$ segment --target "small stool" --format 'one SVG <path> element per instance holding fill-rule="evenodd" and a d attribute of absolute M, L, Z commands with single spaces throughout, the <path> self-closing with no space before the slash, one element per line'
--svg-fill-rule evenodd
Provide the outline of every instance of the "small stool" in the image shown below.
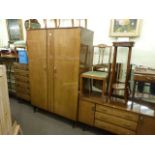
<path fill-rule="evenodd" d="M 108 73 L 104 72 L 96 71 L 87 71 L 89 72 L 82 73 L 80 77 L 80 93 L 83 97 L 83 78 L 92 79 L 99 80 L 103 81 L 102 88 L 102 97 L 105 96 L 106 90 L 106 84 L 108 76 Z"/>

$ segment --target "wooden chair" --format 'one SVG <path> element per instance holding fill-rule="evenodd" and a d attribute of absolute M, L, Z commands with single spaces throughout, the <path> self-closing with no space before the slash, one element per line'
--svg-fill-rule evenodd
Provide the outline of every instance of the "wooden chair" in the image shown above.
<path fill-rule="evenodd" d="M 94 53 L 96 48 L 98 53 L 97 64 L 93 65 L 92 64 L 92 68 L 91 72 L 90 70 L 80 75 L 81 83 L 81 89 L 83 89 L 83 85 L 84 81 L 83 79 L 89 79 L 89 96 L 91 96 L 92 92 L 95 90 L 99 92 L 101 92 L 102 95 L 100 96 L 105 97 L 106 94 L 107 96 L 109 86 L 110 68 L 111 65 L 110 64 L 111 58 L 112 46 L 110 46 L 103 44 L 101 44 L 94 46 Z M 107 56 L 107 61 L 105 61 L 104 56 Z M 86 49 L 86 47 L 82 47 L 84 48 Z M 84 62 L 86 63 L 86 59 Z M 83 94 L 82 92 L 81 90 L 81 94 Z M 87 57 L 86 55 L 85 59 Z M 94 55 L 93 58 L 95 58 Z M 88 50 L 84 50 L 86 51 Z M 108 49 L 108 53 L 107 51 Z"/>
<path fill-rule="evenodd" d="M 97 64 L 96 64 L 92 66 L 92 70 L 95 71 L 103 72 L 107 73 L 108 77 L 107 75 L 107 85 L 106 92 L 108 95 L 109 89 L 110 74 L 111 66 L 111 60 L 112 50 L 112 46 L 109 46 L 104 44 L 100 44 L 95 46 L 94 47 L 94 51 L 95 53 L 95 48 L 98 48 L 99 55 L 98 56 L 98 60 Z M 107 53 L 107 61 L 104 60 L 104 58 Z"/>

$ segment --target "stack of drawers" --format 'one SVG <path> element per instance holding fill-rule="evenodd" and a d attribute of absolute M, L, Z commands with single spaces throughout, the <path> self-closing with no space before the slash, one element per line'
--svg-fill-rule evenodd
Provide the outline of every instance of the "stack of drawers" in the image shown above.
<path fill-rule="evenodd" d="M 137 127 L 139 116 L 138 114 L 126 111 L 103 105 L 98 105 L 97 103 L 96 107 L 95 118 L 95 126 L 99 128 L 106 129 L 104 130 L 110 131 L 114 133 L 123 135 L 126 134 L 136 134 Z"/>
<path fill-rule="evenodd" d="M 29 79 L 29 75 L 28 66 L 29 65 L 25 64 L 14 63 L 14 72 L 16 87 L 16 96 L 19 98 L 23 99 L 27 101 L 30 101 L 30 92 Z"/>

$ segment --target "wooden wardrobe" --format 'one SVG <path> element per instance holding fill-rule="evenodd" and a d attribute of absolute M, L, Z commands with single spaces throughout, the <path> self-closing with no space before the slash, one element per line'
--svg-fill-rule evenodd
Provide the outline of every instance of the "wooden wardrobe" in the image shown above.
<path fill-rule="evenodd" d="M 59 28 L 47 29 L 27 30 L 27 46 L 29 62 L 30 91 L 31 97 L 31 101 L 32 105 L 40 108 L 57 114 L 63 116 L 72 120 L 76 120 L 77 114 L 78 99 L 79 83 L 79 76 L 80 72 L 87 70 L 91 67 L 92 63 L 93 47 L 93 32 L 84 28 Z M 82 46 L 86 46 L 87 51 L 82 51 Z"/>

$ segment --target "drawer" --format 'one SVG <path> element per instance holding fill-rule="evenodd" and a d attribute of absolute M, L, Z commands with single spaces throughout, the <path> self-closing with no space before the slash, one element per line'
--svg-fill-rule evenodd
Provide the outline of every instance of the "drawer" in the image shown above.
<path fill-rule="evenodd" d="M 29 65 L 25 64 L 14 63 L 13 66 L 14 64 L 14 69 L 15 69 L 28 70 L 28 66 Z"/>
<path fill-rule="evenodd" d="M 155 82 L 155 76 L 147 75 L 141 75 L 135 74 L 134 77 L 135 82 L 136 81 L 149 82 Z"/>
<path fill-rule="evenodd" d="M 102 129 L 106 130 L 110 132 L 122 135 L 133 135 L 136 133 L 134 131 L 126 129 L 126 128 L 121 127 L 105 122 L 101 121 L 96 119 L 95 122 L 95 126 Z"/>
<path fill-rule="evenodd" d="M 29 89 L 30 88 L 29 83 L 24 83 L 19 81 L 17 82 L 16 80 L 16 88 L 27 89 Z"/>
<path fill-rule="evenodd" d="M 133 121 L 127 120 L 122 118 L 107 114 L 99 113 L 101 112 L 96 112 L 95 115 L 95 119 L 101 120 L 107 122 L 107 123 L 111 123 L 115 125 L 117 125 L 124 128 L 135 131 L 137 127 L 137 123 Z"/>
<path fill-rule="evenodd" d="M 135 113 L 130 113 L 132 112 L 125 111 L 110 107 L 99 105 L 96 106 L 96 111 L 103 113 L 112 115 L 123 118 L 129 120 L 137 122 L 138 121 L 139 115 Z"/>
<path fill-rule="evenodd" d="M 22 76 L 16 75 L 15 75 L 15 81 L 26 82 L 24 83 L 29 83 L 29 77 Z"/>
<path fill-rule="evenodd" d="M 29 74 L 29 71 L 25 70 L 14 69 L 14 75 L 27 76 L 28 78 Z"/>
<path fill-rule="evenodd" d="M 16 87 L 16 93 L 21 93 L 30 95 L 30 90 L 28 89 L 24 89 L 20 87 Z"/>

